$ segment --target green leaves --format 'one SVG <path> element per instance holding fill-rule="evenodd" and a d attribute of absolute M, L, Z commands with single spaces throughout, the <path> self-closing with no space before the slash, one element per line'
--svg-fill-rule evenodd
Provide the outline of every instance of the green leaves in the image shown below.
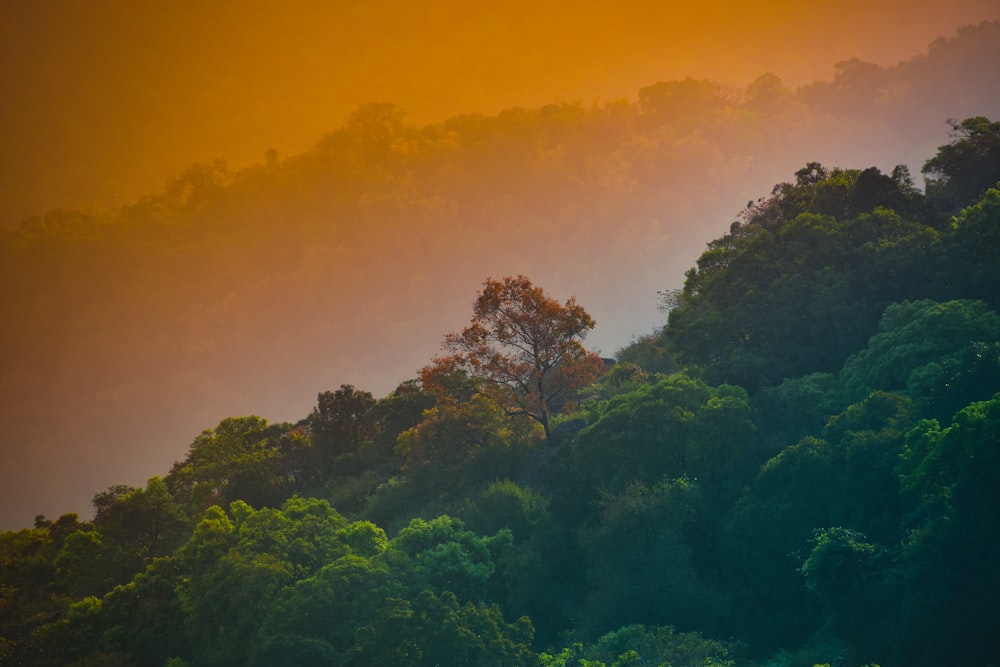
<path fill-rule="evenodd" d="M 863 349 L 845 363 L 840 375 L 847 398 L 858 400 L 874 389 L 901 391 L 924 403 L 932 416 L 946 418 L 971 401 L 985 398 L 1000 387 L 1000 356 L 996 347 L 1000 340 L 1000 317 L 982 302 L 965 300 L 940 303 L 923 300 L 890 305 L 884 313 L 877 332 Z"/>
<path fill-rule="evenodd" d="M 949 254 L 948 272 L 945 277 L 955 283 L 954 288 L 959 295 L 969 298 L 981 299 L 995 309 L 1000 308 L 1000 295 L 995 287 L 1000 279 L 1000 183 L 995 183 L 977 203 L 961 211 L 953 221 L 947 249 Z"/>
<path fill-rule="evenodd" d="M 997 496 L 995 490 L 1000 482 L 1000 393 L 989 400 L 971 404 L 956 414 L 954 423 L 943 429 L 936 421 L 924 420 L 908 434 L 901 467 L 904 490 L 929 500 L 937 497 L 959 512 L 978 514 L 978 509 Z"/>
<path fill-rule="evenodd" d="M 809 588 L 820 593 L 823 597 L 843 596 L 856 587 L 855 583 L 864 572 L 866 562 L 875 552 L 875 546 L 867 542 L 864 535 L 856 531 L 838 527 L 817 531 L 813 538 L 814 546 L 810 554 L 801 567 L 802 574 L 806 577 Z"/>
<path fill-rule="evenodd" d="M 957 413 L 949 426 L 942 428 L 936 421 L 924 420 L 908 433 L 899 469 L 903 489 L 916 504 L 901 553 L 900 576 L 906 585 L 901 618 L 906 634 L 917 639 L 903 647 L 906 655 L 940 663 L 955 645 L 963 646 L 972 660 L 982 663 L 992 651 L 989 638 L 997 624 L 994 603 L 1000 592 L 1000 576 L 997 572 L 995 555 L 1000 547 L 1000 520 L 995 509 L 1000 502 L 1000 393 L 989 400 L 972 404 Z"/>
<path fill-rule="evenodd" d="M 254 504 L 280 504 L 280 499 L 275 496 L 273 487 L 279 484 L 279 468 L 281 452 L 276 439 L 282 430 L 269 427 L 267 420 L 256 416 L 223 419 L 215 429 L 203 431 L 191 445 L 185 461 L 175 465 L 167 481 L 173 493 L 187 505 L 192 513 L 197 513 L 216 503 L 226 504 L 237 499 L 245 499 Z"/>
<path fill-rule="evenodd" d="M 345 658 L 346 665 L 401 664 L 431 667 L 448 664 L 470 664 L 499 667 L 535 665 L 535 659 L 528 647 L 532 638 L 533 630 L 529 619 L 523 617 L 512 623 L 505 622 L 498 608 L 469 602 L 462 605 L 450 591 L 439 594 L 425 590 L 408 600 L 390 598 L 373 623 L 360 629 L 357 644 Z"/>
<path fill-rule="evenodd" d="M 342 385 L 337 391 L 320 393 L 309 422 L 314 444 L 319 450 L 322 464 L 331 470 L 338 455 L 357 450 L 366 438 L 370 437 L 374 430 L 374 416 L 372 412 L 376 402 L 370 392 L 357 390 L 351 385 Z"/>
<path fill-rule="evenodd" d="M 960 122 L 951 121 L 953 141 L 949 144 L 939 147 L 937 155 L 926 162 L 921 171 L 926 177 L 928 198 L 944 213 L 954 213 L 974 203 L 987 189 L 995 187 L 1000 179 L 1000 122 L 993 122 L 985 117 L 979 116 L 966 119 Z"/>
<path fill-rule="evenodd" d="M 694 632 L 678 632 L 673 626 L 653 627 L 635 624 L 623 627 L 602 636 L 590 645 L 576 643 L 565 648 L 557 654 L 542 653 L 539 657 L 541 667 L 625 667 L 633 665 L 688 665 L 702 667 L 731 667 L 737 663 L 731 657 L 732 649 L 724 643 L 712 640 Z"/>
<path fill-rule="evenodd" d="M 619 488 L 630 480 L 655 481 L 665 475 L 671 477 L 687 476 L 713 486 L 721 484 L 724 476 L 749 474 L 754 456 L 750 445 L 755 428 L 750 418 L 750 410 L 745 392 L 735 387 L 710 387 L 703 382 L 682 374 L 675 374 L 645 385 L 634 391 L 615 396 L 596 414 L 597 420 L 577 436 L 572 446 L 572 453 L 579 475 L 593 483 L 603 483 L 612 488 Z"/>
<path fill-rule="evenodd" d="M 462 521 L 446 516 L 441 516 L 429 521 L 415 519 L 391 541 L 391 548 L 408 558 L 415 574 L 429 586 L 437 590 L 449 590 L 463 600 L 482 601 L 485 597 L 487 583 L 495 568 L 491 555 L 489 538 L 482 538 L 465 529 Z"/>
<path fill-rule="evenodd" d="M 403 592 L 399 583 L 392 578 L 388 567 L 384 562 L 353 555 L 346 555 L 324 566 L 314 574 L 281 591 L 267 611 L 260 629 L 258 642 L 268 645 L 276 638 L 296 636 L 323 641 L 341 654 L 353 645 L 357 628 L 373 622 L 388 597 L 398 596 Z"/>
<path fill-rule="evenodd" d="M 323 500 L 292 498 L 280 509 L 255 510 L 243 502 L 234 502 L 227 513 L 216 506 L 207 511 L 176 563 L 185 576 L 176 580 L 176 607 L 196 665 L 284 664 L 294 656 L 321 664 L 372 664 L 389 658 L 408 664 L 439 664 L 447 656 L 480 664 L 529 664 L 532 627 L 526 619 L 508 625 L 498 609 L 487 604 L 487 584 L 494 571 L 493 550 L 510 541 L 509 531 L 488 539 L 467 531 L 459 520 L 443 516 L 431 521 L 415 520 L 390 541 L 379 527 L 367 521 L 348 522 Z"/>
<path fill-rule="evenodd" d="M 798 173 L 797 183 L 777 185 L 773 198 L 750 213 L 745 223 L 734 223 L 729 234 L 712 242 L 690 272 L 663 334 L 669 348 L 683 363 L 703 365 L 710 381 L 737 383 L 751 390 L 809 373 L 835 371 L 847 356 L 861 347 L 873 330 L 880 312 L 888 303 L 927 294 L 937 270 L 945 263 L 938 232 L 921 215 L 919 197 L 900 170 L 888 177 L 875 169 L 829 171 L 814 163 Z"/>

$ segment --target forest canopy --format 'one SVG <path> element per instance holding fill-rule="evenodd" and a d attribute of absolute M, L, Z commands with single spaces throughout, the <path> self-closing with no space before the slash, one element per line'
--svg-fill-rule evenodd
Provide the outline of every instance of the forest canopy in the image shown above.
<path fill-rule="evenodd" d="M 560 303 L 523 276 L 487 279 L 477 297 L 470 327 L 444 337 L 447 352 L 382 399 L 349 384 L 319 393 L 312 411 L 296 423 L 271 423 L 259 416 L 227 417 L 195 438 L 183 460 L 142 487 L 115 485 L 93 496 L 94 519 L 37 517 L 33 528 L 0 533 L 0 663 L 14 665 L 541 665 L 891 665 L 988 664 L 995 657 L 1000 581 L 992 556 L 1000 546 L 1000 298 L 1000 185 L 966 181 L 1000 168 L 1000 123 L 970 117 L 927 164 L 928 190 L 917 190 L 907 169 L 842 169 L 811 162 L 755 202 L 697 260 L 680 291 L 665 294 L 670 317 L 661 331 L 637 342 L 609 367 L 581 344 L 594 319 L 574 297 Z"/>

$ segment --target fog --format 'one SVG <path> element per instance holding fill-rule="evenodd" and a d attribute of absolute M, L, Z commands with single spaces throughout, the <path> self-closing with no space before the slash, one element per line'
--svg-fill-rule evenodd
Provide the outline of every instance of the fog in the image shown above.
<path fill-rule="evenodd" d="M 164 111 L 157 141 L 142 138 L 143 98 L 130 127 L 138 142 L 163 143 L 134 171 L 125 134 L 91 173 L 78 163 L 84 152 L 43 158 L 51 167 L 15 206 L 39 208 L 1 238 L 0 255 L 2 342 L 0 364 L 0 440 L 3 450 L 0 529 L 27 526 L 36 514 L 89 513 L 89 496 L 115 483 L 141 484 L 183 457 L 194 436 L 228 416 L 258 414 L 272 421 L 296 420 L 309 414 L 317 393 L 347 383 L 383 396 L 433 358 L 445 333 L 467 325 L 476 291 L 485 278 L 524 273 L 558 299 L 574 295 L 599 323 L 586 344 L 607 356 L 662 324 L 656 291 L 677 287 L 707 241 L 722 234 L 744 206 L 809 161 L 845 167 L 909 165 L 913 175 L 947 138 L 947 118 L 1000 114 L 1000 23 L 982 23 L 930 39 L 894 61 L 847 60 L 828 63 L 825 77 L 807 78 L 818 65 L 803 57 L 788 80 L 779 72 L 731 70 L 743 83 L 697 71 L 660 78 L 639 66 L 636 87 L 604 98 L 614 71 L 600 69 L 587 102 L 560 101 L 559 76 L 537 73 L 516 58 L 495 92 L 431 100 L 433 88 L 410 95 L 405 87 L 363 88 L 369 99 L 413 100 L 414 104 L 357 102 L 326 125 L 290 103 L 321 83 L 300 78 L 286 98 L 268 96 L 246 114 L 273 114 L 288 127 L 269 136 L 251 129 L 259 119 L 228 135 L 213 114 L 234 113 L 185 89 L 156 93 L 167 108 L 177 95 L 178 120 Z M 171 29 L 194 47 L 214 34 L 189 10 Z M 117 24 L 140 53 L 148 26 L 137 12 Z M 216 95 L 256 80 L 220 81 L 216 90 L 190 54 L 193 77 Z M 47 145 L 15 136 L 26 174 Z M 102 111 L 120 120 L 111 99 L 86 103 L 81 116 L 96 127 Z M 420 34 L 408 31 L 382 43 L 402 60 Z M 51 145 L 87 138 L 53 117 Z M 124 92 L 139 86 L 108 45 L 102 67 L 120 66 Z M 266 45 L 268 33 L 247 23 L 235 32 Z M 583 46 L 574 46 L 580 62 L 574 98 L 585 88 Z M 150 187 L 142 170 L 172 174 L 165 184 Z M 264 54 L 249 62 L 280 79 Z M 647 54 L 656 50 L 647 32 L 636 37 Z M 177 134 L 173 122 L 191 122 L 190 135 Z M 608 68 L 632 64 L 623 55 Z M 130 193 L 110 203 L 108 192 Z M 483 86 L 486 70 L 472 77 Z"/>
<path fill-rule="evenodd" d="M 25 218 L 55 207 L 108 209 L 156 191 L 190 164 L 224 157 L 234 168 L 260 161 L 268 149 L 290 156 L 310 148 L 320 136 L 341 125 L 361 103 L 390 102 L 404 107 L 416 123 L 439 121 L 461 113 L 495 114 L 512 106 L 532 108 L 550 103 L 607 101 L 634 96 L 639 88 L 657 81 L 691 77 L 744 86 L 763 73 L 773 72 L 792 88 L 831 77 L 834 64 L 854 57 L 888 67 L 912 57 L 938 36 L 951 36 L 957 27 L 1000 18 L 998 0 L 903 0 L 809 3 L 787 0 L 752 3 L 734 0 L 541 3 L 516 0 L 486 5 L 445 0 L 370 0 L 361 4 L 315 0 L 220 0 L 208 3 L 144 0 L 65 0 L 58 2 L 0 2 L 0 87 L 5 93 L 0 115 L 5 150 L 0 151 L 0 227 L 14 227 Z"/>

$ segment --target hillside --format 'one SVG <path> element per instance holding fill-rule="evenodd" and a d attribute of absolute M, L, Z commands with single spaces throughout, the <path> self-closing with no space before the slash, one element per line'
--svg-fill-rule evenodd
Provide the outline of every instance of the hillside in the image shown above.
<path fill-rule="evenodd" d="M 890 66 L 848 60 L 833 71 L 830 79 L 795 88 L 766 73 L 742 88 L 702 79 L 651 81 L 629 99 L 520 108 L 417 124 L 395 105 L 367 105 L 306 150 L 288 155 L 270 152 L 257 163 L 236 169 L 212 160 L 185 169 L 158 191 L 108 210 L 84 208 L 43 211 L 0 236 L 0 433 L 5 464 L 0 471 L 0 528 L 27 527 L 36 513 L 89 512 L 89 496 L 114 482 L 142 485 L 151 471 L 168 469 L 194 435 L 229 414 L 261 414 L 278 421 L 294 421 L 317 392 L 353 383 L 383 398 L 437 352 L 441 334 L 463 320 L 470 293 L 485 277 L 525 274 L 555 294 L 575 294 L 598 323 L 587 342 L 605 356 L 662 325 L 655 293 L 682 287 L 684 270 L 710 239 L 720 236 L 744 206 L 806 163 L 876 166 L 888 175 L 898 162 L 914 173 L 948 134 L 947 118 L 1000 117 L 995 63 L 1000 62 L 1000 23 L 982 23 L 932 43 L 924 53 Z"/>
<path fill-rule="evenodd" d="M 975 116 L 953 124 L 952 139 L 923 164 L 926 191 L 917 190 L 908 169 L 839 169 L 811 162 L 750 206 L 698 259 L 678 291 L 664 290 L 667 326 L 621 350 L 617 365 L 595 366 L 581 343 L 594 322 L 573 298 L 560 302 L 521 277 L 483 283 L 468 328 L 444 338 L 448 355 L 425 359 L 422 373 L 381 398 L 349 385 L 321 393 L 306 418 L 275 424 L 257 416 L 228 417 L 193 440 L 185 458 L 141 486 L 117 485 L 95 495 L 93 521 L 69 514 L 1 535 L 0 661 L 12 665 L 634 665 L 987 665 L 996 654 L 1000 445 L 1000 163 L 1000 123 Z M 200 201 L 196 188 L 185 193 L 187 207 Z"/>

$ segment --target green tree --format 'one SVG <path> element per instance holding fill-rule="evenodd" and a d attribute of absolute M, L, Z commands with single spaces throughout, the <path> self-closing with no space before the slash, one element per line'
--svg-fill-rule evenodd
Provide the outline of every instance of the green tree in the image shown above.
<path fill-rule="evenodd" d="M 702 365 L 709 382 L 738 384 L 752 391 L 812 372 L 833 372 L 872 335 L 880 313 L 888 303 L 926 295 L 944 261 L 939 232 L 921 220 L 919 198 L 900 169 L 889 177 L 875 170 L 827 170 L 814 162 L 798 172 L 796 182 L 777 185 L 772 197 L 749 210 L 744 220 L 733 224 L 729 234 L 712 242 L 689 272 L 662 336 L 680 363 Z"/>
<path fill-rule="evenodd" d="M 549 499 L 533 488 L 507 480 L 501 480 L 493 483 L 466 505 L 462 515 L 469 529 L 481 535 L 493 535 L 508 531 L 513 539 L 491 541 L 490 546 L 496 569 L 488 584 L 488 597 L 497 602 L 507 618 L 529 616 L 536 631 L 536 641 L 543 645 L 566 626 L 568 614 L 577 609 L 579 562 L 569 544 L 574 541 L 564 526 L 557 525 Z"/>
<path fill-rule="evenodd" d="M 191 524 L 185 512 L 175 501 L 162 477 L 154 476 L 148 480 L 145 488 L 130 488 L 114 487 L 94 498 L 95 514 L 94 523 L 106 547 L 104 558 L 106 567 L 112 563 L 122 570 L 118 583 L 124 583 L 143 568 L 152 558 L 171 554 L 189 535 Z"/>
<path fill-rule="evenodd" d="M 474 499 L 470 498 L 464 512 L 465 522 L 472 531 L 482 534 L 494 534 L 503 529 L 509 529 L 517 541 L 526 541 L 546 531 L 551 520 L 548 499 L 535 490 L 508 480 L 499 480 L 492 483 Z"/>
<path fill-rule="evenodd" d="M 319 463 L 319 456 L 308 431 L 302 424 L 298 425 L 277 437 L 276 446 L 278 453 L 276 465 L 276 474 L 272 481 L 289 494 L 298 494 L 315 489 L 327 479 L 327 471 Z"/>
<path fill-rule="evenodd" d="M 288 600 L 288 589 L 315 575 L 323 567 L 346 557 L 369 558 L 385 550 L 387 541 L 382 531 L 365 522 L 350 524 L 323 500 L 292 498 L 281 509 L 269 508 L 255 510 L 241 500 L 232 503 L 228 514 L 217 506 L 208 509 L 190 539 L 177 554 L 188 575 L 177 587 L 178 599 L 183 612 L 186 632 L 198 665 L 245 665 L 255 648 L 263 649 L 270 640 L 285 636 L 286 627 L 272 624 L 273 629 L 262 634 L 261 628 L 277 601 Z"/>
<path fill-rule="evenodd" d="M 477 454 L 494 447 L 510 447 L 515 433 L 515 426 L 499 405 L 486 395 L 478 394 L 467 401 L 442 403 L 425 411 L 423 422 L 399 435 L 396 451 L 405 457 L 407 468 L 413 470 L 432 465 L 441 471 L 455 468 Z"/>
<path fill-rule="evenodd" d="M 107 552 L 100 533 L 92 528 L 78 531 L 68 536 L 53 562 L 60 585 L 73 596 L 80 598 L 90 596 L 102 595 L 113 587 L 116 583 L 114 575 L 108 568 Z"/>
<path fill-rule="evenodd" d="M 755 421 L 759 425 L 761 436 L 767 440 L 766 445 L 775 455 L 789 443 L 798 441 L 807 436 L 820 433 L 830 415 L 839 413 L 845 406 L 837 375 L 833 373 L 812 373 L 807 375 L 788 379 L 775 386 L 763 388 L 754 398 L 753 404 Z"/>
<path fill-rule="evenodd" d="M 186 629 L 198 658 L 197 664 L 228 666 L 246 664 L 251 640 L 255 635 L 270 603 L 281 590 L 293 582 L 291 567 L 276 556 L 270 554 L 248 553 L 234 550 L 225 554 L 206 571 L 194 573 L 181 589 L 180 598 L 186 624 Z"/>
<path fill-rule="evenodd" d="M 897 636 L 891 629 L 899 591 L 890 588 L 885 581 L 880 549 L 868 541 L 863 533 L 839 527 L 817 530 L 812 540 L 813 547 L 800 569 L 809 590 L 815 593 L 825 607 L 837 634 L 851 643 L 856 664 L 872 659 L 883 661 L 893 656 L 892 642 Z"/>
<path fill-rule="evenodd" d="M 341 658 L 335 649 L 328 643 L 323 640 L 293 635 L 269 639 L 265 644 L 254 652 L 248 664 L 252 667 L 337 667 L 341 664 Z"/>
<path fill-rule="evenodd" d="M 594 421 L 575 438 L 571 449 L 576 473 L 594 487 L 602 484 L 616 491 L 635 479 L 651 484 L 663 477 L 689 477 L 711 487 L 716 494 L 724 486 L 741 485 L 740 480 L 752 477 L 756 453 L 752 446 L 754 430 L 746 392 L 736 387 L 726 386 L 712 388 L 700 380 L 677 373 L 640 386 L 636 390 L 615 396 L 594 411 Z"/>
<path fill-rule="evenodd" d="M 955 295 L 965 298 L 981 299 L 995 310 L 1000 310 L 1000 295 L 994 286 L 1000 282 L 1000 187 L 988 190 L 977 203 L 963 210 L 953 221 L 946 248 L 949 259 L 946 272 L 942 274 L 942 279 L 950 282 Z"/>
<path fill-rule="evenodd" d="M 932 665 L 947 661 L 959 645 L 964 659 L 973 664 L 988 664 L 995 652 L 995 629 L 1000 621 L 994 602 L 1000 594 L 1000 576 L 997 571 L 995 554 L 1000 550 L 1000 518 L 995 510 L 1000 504 L 1000 393 L 986 401 L 973 403 L 959 411 L 947 428 L 932 420 L 923 421 L 908 433 L 899 469 L 902 489 L 917 505 L 910 517 L 900 559 L 903 593 L 896 602 L 902 627 L 901 635 L 910 640 L 900 645 L 901 660 L 917 665 Z"/>
<path fill-rule="evenodd" d="M 244 500 L 256 506 L 280 506 L 290 493 L 282 484 L 282 455 L 281 436 L 292 428 L 283 424 L 269 425 L 266 419 L 256 416 L 225 418 L 213 429 L 204 431 L 194 440 L 184 461 L 175 464 L 166 480 L 168 487 L 174 496 L 192 514 L 197 514 L 213 504 L 227 504 L 236 500 Z"/>
<path fill-rule="evenodd" d="M 144 571 L 138 574 L 127 584 L 116 587 L 102 598 L 92 621 L 98 632 L 89 641 L 96 642 L 99 649 L 128 655 L 134 664 L 163 665 L 170 657 L 191 654 L 184 625 L 184 617 L 177 591 L 184 581 L 185 571 L 179 559 L 172 557 L 154 559 Z"/>
<path fill-rule="evenodd" d="M 405 451 L 400 448 L 399 437 L 405 432 L 417 426 L 425 419 L 425 411 L 435 406 L 435 397 L 421 388 L 418 380 L 410 380 L 402 383 L 386 397 L 377 401 L 370 411 L 372 426 L 371 436 L 362 442 L 358 450 L 338 457 L 334 476 L 325 476 L 322 494 L 344 513 L 360 513 L 379 496 L 378 489 L 400 488 L 389 483 L 407 465 Z M 390 525 L 399 516 L 395 509 L 387 507 L 382 511 L 372 513 L 370 506 L 363 516 L 383 521 L 383 525 Z M 402 518 L 403 523 L 414 515 L 409 514 Z"/>
<path fill-rule="evenodd" d="M 651 373 L 663 373 L 667 374 L 675 372 L 679 369 L 670 353 L 666 348 L 661 337 L 654 333 L 637 337 L 628 345 L 617 352 L 615 356 L 619 364 L 628 363 L 634 364 Z"/>
<path fill-rule="evenodd" d="M 925 175 L 927 196 L 942 212 L 955 215 L 964 207 L 972 205 L 990 188 L 996 187 L 1000 181 L 1000 123 L 978 115 L 959 122 L 950 120 L 952 143 L 939 147 L 938 153 L 924 164 L 921 171 Z"/>
<path fill-rule="evenodd" d="M 376 403 L 371 393 L 355 389 L 352 385 L 345 384 L 335 391 L 328 391 L 320 393 L 309 422 L 314 444 L 318 449 L 328 470 L 331 469 L 336 458 L 342 454 L 356 451 L 366 439 L 372 435 L 374 424 L 372 409 Z"/>
<path fill-rule="evenodd" d="M 70 608 L 73 599 L 64 594 L 79 592 L 72 586 L 60 581 L 60 572 L 55 560 L 68 541 L 72 543 L 82 538 L 73 537 L 82 532 L 93 532 L 93 525 L 79 520 L 77 514 L 65 514 L 54 521 L 46 519 L 43 515 L 36 516 L 34 528 L 0 533 L 0 664 L 34 664 L 39 651 L 38 643 L 34 636 L 47 619 L 58 618 Z M 38 664 L 58 664 L 58 660 L 45 663 L 38 658 Z"/>
<path fill-rule="evenodd" d="M 857 401 L 875 390 L 902 392 L 918 401 L 929 416 L 946 418 L 971 401 L 986 399 L 1000 388 L 1000 317 L 982 302 L 963 300 L 940 303 L 928 300 L 919 300 L 890 305 L 885 311 L 874 334 L 866 347 L 846 361 L 840 372 L 840 382 L 849 401 Z"/>
<path fill-rule="evenodd" d="M 725 614 L 725 600 L 704 584 L 697 571 L 691 538 L 697 529 L 701 489 L 691 481 L 682 478 L 665 480 L 649 485 L 635 481 L 621 491 L 603 494 L 600 500 L 597 525 L 581 532 L 580 539 L 587 557 L 587 599 L 578 614 L 581 629 L 589 633 L 633 623 L 656 625 L 676 624 L 691 628 L 716 628 Z"/>
<path fill-rule="evenodd" d="M 282 587 L 293 581 L 291 567 L 275 554 L 236 550 L 236 544 L 241 539 L 235 523 L 253 514 L 253 510 L 244 504 L 233 507 L 236 522 L 217 506 L 210 507 L 196 527 L 191 539 L 180 551 L 181 558 L 190 574 L 177 590 L 185 621 L 186 633 L 198 658 L 196 665 L 237 665 L 245 663 L 249 645 L 269 601 Z M 272 540 L 281 540 L 281 535 L 273 535 Z"/>
<path fill-rule="evenodd" d="M 731 657 L 732 649 L 724 643 L 706 638 L 695 632 L 678 632 L 672 626 L 654 627 L 635 624 L 623 627 L 602 636 L 591 645 L 575 644 L 554 655 L 544 653 L 539 656 L 541 667 L 626 667 L 634 665 L 671 665 L 696 667 L 731 667 L 737 663 Z"/>
<path fill-rule="evenodd" d="M 390 547 L 393 552 L 403 557 L 409 562 L 418 583 L 410 584 L 417 589 L 429 587 L 439 591 L 450 591 L 464 601 L 483 601 L 486 597 L 488 582 L 495 569 L 491 549 L 491 538 L 481 537 L 466 529 L 460 520 L 443 515 L 429 521 L 414 519 L 391 540 Z M 509 533 L 505 536 L 501 535 L 498 539 L 509 539 Z"/>
<path fill-rule="evenodd" d="M 594 382 L 604 366 L 599 357 L 583 348 L 581 341 L 594 325 L 593 319 L 572 297 L 563 304 L 549 297 L 524 275 L 497 280 L 487 279 L 475 302 L 472 324 L 461 332 L 446 335 L 444 347 L 451 355 L 435 359 L 434 365 L 461 369 L 481 382 L 481 390 L 493 396 L 511 415 L 527 415 L 543 426 L 546 437 L 550 436 L 550 419 L 562 403 L 573 398 L 574 390 Z"/>
<path fill-rule="evenodd" d="M 798 569 L 816 544 L 810 542 L 817 532 L 834 525 L 868 535 L 878 544 L 896 544 L 902 538 L 900 528 L 906 508 L 899 498 L 900 487 L 896 470 L 906 434 L 914 422 L 914 406 L 906 396 L 876 391 L 861 402 L 830 418 L 819 436 L 807 436 L 768 461 L 725 519 L 727 525 L 720 539 L 728 574 L 733 576 L 733 586 L 746 589 L 754 614 L 746 618 L 759 643 L 788 646 L 789 638 L 804 639 L 821 625 L 826 612 L 809 603 Z"/>
<path fill-rule="evenodd" d="M 313 575 L 297 582 L 280 593 L 268 610 L 255 641 L 257 662 L 264 664 L 263 657 L 275 652 L 275 642 L 282 643 L 293 637 L 322 641 L 338 656 L 349 650 L 355 643 L 357 629 L 374 622 L 387 598 L 401 595 L 401 583 L 392 579 L 386 563 L 351 554 L 343 556 L 322 567 Z"/>
<path fill-rule="evenodd" d="M 373 623 L 359 629 L 357 645 L 346 655 L 342 664 L 352 666 L 402 664 L 426 667 L 449 664 L 497 667 L 536 665 L 536 658 L 529 648 L 534 633 L 530 620 L 524 616 L 513 623 L 506 623 L 497 607 L 469 602 L 461 604 L 452 592 L 437 593 L 425 589 L 410 599 L 388 598 Z"/>
<path fill-rule="evenodd" d="M 451 511 L 461 506 L 465 499 L 497 478 L 510 476 L 515 468 L 542 440 L 541 428 L 532 421 L 510 417 L 488 394 L 475 393 L 467 400 L 445 399 L 425 411 L 423 421 L 398 435 L 395 452 L 403 458 L 402 473 L 394 477 L 391 484 L 380 486 L 370 498 L 366 515 L 386 525 L 403 525 L 412 517 Z"/>

